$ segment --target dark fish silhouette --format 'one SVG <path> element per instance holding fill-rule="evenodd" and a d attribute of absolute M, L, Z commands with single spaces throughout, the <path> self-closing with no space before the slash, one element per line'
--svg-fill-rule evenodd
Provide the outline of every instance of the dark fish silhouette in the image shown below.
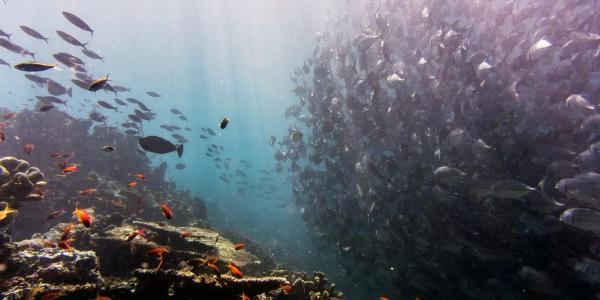
<path fill-rule="evenodd" d="M 93 59 L 97 59 L 103 61 L 103 57 L 100 56 L 94 52 L 88 49 L 84 48 L 81 51 L 88 57 Z"/>
<path fill-rule="evenodd" d="M 0 47 L 2 47 L 14 53 L 19 54 L 23 56 L 30 55 L 34 60 L 35 58 L 35 53 L 32 52 L 20 46 L 13 43 L 8 40 L 2 39 L 0 37 Z"/>
<path fill-rule="evenodd" d="M 87 44 L 88 43 L 83 43 L 78 40 L 74 37 L 62 31 L 56 31 L 57 34 L 66 42 L 70 44 L 75 46 L 79 46 L 85 48 L 85 47 Z"/>
<path fill-rule="evenodd" d="M 9 41 L 12 34 L 9 34 L 0 29 L 0 36 L 3 36 L 6 37 Z"/>
<path fill-rule="evenodd" d="M 221 129 L 225 129 L 227 126 L 229 122 L 229 119 L 226 117 L 221 121 L 220 126 Z"/>
<path fill-rule="evenodd" d="M 77 79 L 72 79 L 71 82 L 82 89 L 87 90 L 88 90 L 89 87 L 92 81 L 91 80 L 85 81 Z"/>
<path fill-rule="evenodd" d="M 114 99 L 115 101 L 118 105 L 127 106 L 127 105 L 128 104 L 123 101 L 117 98 Z"/>
<path fill-rule="evenodd" d="M 0 60 L 0 65 L 5 65 L 9 67 L 10 69 L 11 67 L 11 65 L 5 61 L 1 59 Z"/>
<path fill-rule="evenodd" d="M 182 170 L 186 168 L 186 165 L 182 163 L 178 163 L 177 165 L 176 163 L 176 167 L 178 170 Z"/>
<path fill-rule="evenodd" d="M 113 110 L 118 111 L 118 109 L 107 102 L 102 100 L 96 102 L 102 107 Z"/>
<path fill-rule="evenodd" d="M 94 30 L 85 22 L 80 18 L 73 14 L 65 11 L 61 12 L 65 18 L 74 25 L 79 28 L 85 31 L 89 31 L 93 38 L 93 36 Z"/>
<path fill-rule="evenodd" d="M 48 39 L 50 38 L 45 37 L 41 34 L 35 30 L 27 26 L 22 25 L 20 27 L 25 33 L 34 38 L 44 40 L 48 45 Z"/>
<path fill-rule="evenodd" d="M 93 120 L 100 123 L 105 123 L 107 119 L 107 117 L 97 112 L 93 111 L 94 112 L 90 112 L 89 117 Z"/>
<path fill-rule="evenodd" d="M 52 105 L 45 105 L 41 107 L 40 107 L 39 111 L 41 112 L 45 112 L 49 111 L 54 108 L 56 107 Z"/>
<path fill-rule="evenodd" d="M 31 61 L 27 62 L 26 62 L 15 65 L 14 68 L 22 71 L 31 72 L 37 72 L 44 71 L 55 68 L 59 65 L 57 64 L 47 64 L 39 62 Z"/>
<path fill-rule="evenodd" d="M 54 96 L 61 96 L 67 94 L 71 97 L 72 97 L 72 88 L 66 88 L 57 82 L 51 79 L 47 79 L 47 89 L 50 94 Z"/>
<path fill-rule="evenodd" d="M 172 152 L 177 151 L 179 157 L 181 157 L 184 149 L 182 144 L 178 146 L 176 146 L 167 140 L 157 136 L 148 136 L 139 139 L 139 143 L 142 148 L 146 151 L 159 154 L 164 154 Z"/>
<path fill-rule="evenodd" d="M 128 88 L 122 86 L 114 85 L 113 86 L 114 90 L 116 90 L 118 92 L 129 92 L 132 91 Z"/>
<path fill-rule="evenodd" d="M 72 68 L 76 67 L 76 65 L 84 65 L 84 62 L 79 58 L 70 54 L 64 52 L 60 52 L 53 55 L 54 58 L 61 63 L 68 66 Z"/>
<path fill-rule="evenodd" d="M 95 92 L 99 90 L 104 88 L 105 85 L 109 79 L 109 77 L 108 75 L 104 77 L 102 77 L 91 82 L 89 86 L 88 85 L 88 90 L 91 91 Z"/>
<path fill-rule="evenodd" d="M 66 101 L 65 101 L 53 96 L 36 96 L 37 99 L 43 102 L 48 102 L 57 104 L 61 104 L 66 105 Z"/>
<path fill-rule="evenodd" d="M 147 94 L 152 97 L 161 97 L 161 95 L 153 91 L 148 91 Z"/>
<path fill-rule="evenodd" d="M 48 78 L 47 78 L 32 74 L 25 74 L 24 76 L 29 80 L 35 83 L 40 84 L 46 84 L 48 80 Z"/>

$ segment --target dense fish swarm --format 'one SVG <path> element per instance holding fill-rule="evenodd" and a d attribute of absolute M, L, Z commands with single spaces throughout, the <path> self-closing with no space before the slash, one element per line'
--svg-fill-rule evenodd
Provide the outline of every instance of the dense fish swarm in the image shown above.
<path fill-rule="evenodd" d="M 600 118 L 597 107 L 600 84 L 600 12 L 597 1 L 553 0 L 548 1 L 384 0 L 368 2 L 357 19 L 350 14 L 329 24 L 330 30 L 318 34 L 313 54 L 291 76 L 298 102 L 285 111 L 290 121 L 289 135 L 283 137 L 274 155 L 279 173 L 285 164 L 295 177 L 294 200 L 321 240 L 337 247 L 350 281 L 369 280 L 369 299 L 387 293 L 398 299 L 558 299 L 590 299 L 600 294 L 600 279 L 600 179 Z"/>

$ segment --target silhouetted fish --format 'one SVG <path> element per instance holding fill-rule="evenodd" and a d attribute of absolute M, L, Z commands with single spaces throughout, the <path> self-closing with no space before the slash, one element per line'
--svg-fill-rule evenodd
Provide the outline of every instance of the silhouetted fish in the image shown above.
<path fill-rule="evenodd" d="M 105 108 L 110 109 L 117 111 L 118 111 L 118 109 L 107 102 L 102 100 L 100 100 L 96 102 L 101 106 Z"/>
<path fill-rule="evenodd" d="M 32 74 L 25 74 L 24 76 L 29 80 L 36 83 L 41 84 L 46 84 L 48 78 L 47 78 Z"/>
<path fill-rule="evenodd" d="M 27 26 L 22 25 L 20 27 L 25 33 L 34 38 L 44 40 L 48 45 L 48 40 L 49 38 L 44 37 L 44 36 L 35 30 Z"/>
<path fill-rule="evenodd" d="M 142 148 L 143 149 L 149 152 L 160 154 L 164 154 L 172 152 L 177 151 L 179 157 L 181 157 L 183 153 L 183 145 L 176 146 L 167 140 L 157 136 L 148 136 L 139 139 L 139 143 Z"/>
<path fill-rule="evenodd" d="M 84 65 L 84 62 L 79 58 L 70 54 L 64 52 L 60 52 L 52 55 L 54 58 L 61 63 L 70 67 L 74 67 L 77 65 Z"/>
<path fill-rule="evenodd" d="M 94 52 L 88 49 L 84 48 L 81 51 L 88 57 L 93 59 L 97 59 L 103 61 L 103 57 L 100 56 Z"/>
<path fill-rule="evenodd" d="M 80 18 L 73 14 L 65 11 L 61 12 L 65 18 L 74 25 L 79 28 L 85 31 L 89 31 L 93 38 L 93 34 L 94 30 L 85 22 Z"/>
<path fill-rule="evenodd" d="M 161 97 L 161 95 L 157 93 L 152 91 L 148 91 L 147 94 L 152 97 Z"/>
<path fill-rule="evenodd" d="M 127 106 L 127 105 L 128 104 L 123 101 L 117 98 L 114 99 L 115 101 L 118 105 Z"/>
<path fill-rule="evenodd" d="M 92 81 L 91 80 L 87 81 L 80 80 L 76 79 L 72 79 L 71 82 L 82 89 L 87 90 L 88 90 L 89 87 Z"/>
<path fill-rule="evenodd" d="M 47 89 L 50 94 L 54 96 L 61 96 L 67 94 L 71 97 L 72 97 L 72 88 L 66 88 L 57 82 L 51 79 L 47 79 Z"/>
<path fill-rule="evenodd" d="M 48 102 L 53 103 L 66 105 L 66 101 L 65 101 L 53 96 L 36 96 L 37 99 L 43 102 Z"/>
<path fill-rule="evenodd" d="M 31 72 L 37 72 L 44 71 L 55 68 L 59 65 L 57 64 L 47 64 L 39 62 L 31 61 L 27 62 L 26 62 L 15 65 L 14 68 L 22 71 Z"/>
<path fill-rule="evenodd" d="M 12 34 L 9 34 L 0 29 L 0 36 L 3 36 L 6 37 L 9 41 Z"/>
<path fill-rule="evenodd" d="M 66 42 L 70 44 L 75 46 L 79 46 L 85 48 L 85 47 L 87 44 L 88 43 L 83 43 L 78 40 L 74 37 L 62 31 L 56 31 L 56 32 L 59 36 L 62 39 Z"/>
<path fill-rule="evenodd" d="M 0 59 L 0 65 L 5 65 L 9 67 L 10 69 L 11 67 L 11 65 L 2 59 Z"/>

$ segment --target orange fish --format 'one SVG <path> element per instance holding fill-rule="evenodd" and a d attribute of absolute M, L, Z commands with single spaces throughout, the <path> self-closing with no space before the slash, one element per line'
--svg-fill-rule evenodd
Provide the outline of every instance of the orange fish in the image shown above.
<path fill-rule="evenodd" d="M 146 178 L 145 174 L 141 173 L 136 173 L 138 174 L 134 174 L 134 177 L 141 180 L 145 180 Z"/>
<path fill-rule="evenodd" d="M 165 203 L 161 205 L 161 209 L 162 211 L 164 216 L 168 219 L 172 219 L 172 211 L 170 207 L 169 207 L 167 203 Z"/>
<path fill-rule="evenodd" d="M 127 240 L 128 242 L 132 241 L 135 237 L 139 235 L 139 236 L 143 236 L 145 235 L 145 231 L 142 229 L 138 229 L 128 236 Z"/>
<path fill-rule="evenodd" d="M 70 239 L 66 239 L 68 240 L 63 240 L 58 242 L 57 245 L 60 248 L 68 251 L 72 251 L 74 248 L 69 244 L 74 240 Z"/>
<path fill-rule="evenodd" d="M 126 185 L 130 188 L 133 188 L 137 186 L 137 182 L 133 181 L 129 183 Z"/>
<path fill-rule="evenodd" d="M 209 263 L 216 264 L 219 260 L 219 258 L 215 256 L 212 256 L 208 257 L 208 258 L 206 262 Z"/>
<path fill-rule="evenodd" d="M 282 292 L 286 295 L 287 295 L 291 294 L 292 290 L 292 286 L 289 284 L 282 284 L 281 286 Z"/>
<path fill-rule="evenodd" d="M 180 237 L 185 238 L 190 237 L 192 236 L 192 232 L 188 231 L 183 231 L 180 233 Z"/>
<path fill-rule="evenodd" d="M 63 234 L 62 232 L 60 240 L 66 240 L 72 229 L 75 225 L 71 223 L 67 225 L 63 231 Z"/>
<path fill-rule="evenodd" d="M 59 217 L 63 215 L 66 211 L 65 209 L 63 209 L 59 210 L 50 212 L 47 216 L 47 220 L 54 219 Z"/>
<path fill-rule="evenodd" d="M 230 262 L 228 265 L 228 267 L 233 276 L 237 277 L 238 278 L 243 278 L 243 274 L 241 271 L 234 263 Z"/>
<path fill-rule="evenodd" d="M 33 144 L 26 144 L 23 149 L 24 153 L 28 154 L 26 155 L 31 155 L 35 147 Z"/>
<path fill-rule="evenodd" d="M 168 248 L 166 247 L 157 247 L 152 249 L 151 249 L 146 252 L 146 255 L 157 255 L 162 256 L 164 252 L 165 253 L 169 253 Z"/>
<path fill-rule="evenodd" d="M 96 300 L 111 300 L 111 298 L 106 296 L 97 296 Z"/>
<path fill-rule="evenodd" d="M 68 166 L 64 168 L 63 167 L 63 172 L 66 173 L 72 173 L 77 171 L 77 165 L 71 165 L 69 166 Z"/>
<path fill-rule="evenodd" d="M 11 209 L 8 205 L 3 209 L 5 210 L 0 211 L 0 221 L 3 220 L 11 213 L 17 212 L 17 210 L 15 210 Z"/>
<path fill-rule="evenodd" d="M 63 291 L 59 291 L 61 290 L 57 291 L 52 291 L 48 292 L 41 297 L 40 300 L 54 300 L 59 298 L 63 296 L 64 295 Z"/>
<path fill-rule="evenodd" d="M 242 293 L 240 296 L 241 300 L 250 300 L 250 299 L 249 297 L 244 294 L 246 293 Z"/>
<path fill-rule="evenodd" d="M 390 299 L 384 296 L 381 296 L 377 299 L 380 300 L 390 300 Z"/>
<path fill-rule="evenodd" d="M 239 244 L 235 244 L 234 247 L 235 250 L 240 250 L 244 248 L 246 246 L 242 243 L 237 243 Z"/>
<path fill-rule="evenodd" d="M 77 204 L 76 207 L 73 213 L 85 227 L 89 228 L 91 226 L 92 220 L 91 216 L 89 214 L 85 209 L 81 209 L 77 208 Z"/>
<path fill-rule="evenodd" d="M 93 194 L 97 192 L 97 189 L 95 188 L 87 188 L 79 192 L 79 195 L 83 196 L 87 196 Z"/>
<path fill-rule="evenodd" d="M 216 274 L 219 278 L 221 274 L 220 275 L 220 271 L 219 268 L 214 264 L 209 262 L 205 264 L 207 265 L 205 266 L 208 266 L 215 274 L 215 276 Z"/>

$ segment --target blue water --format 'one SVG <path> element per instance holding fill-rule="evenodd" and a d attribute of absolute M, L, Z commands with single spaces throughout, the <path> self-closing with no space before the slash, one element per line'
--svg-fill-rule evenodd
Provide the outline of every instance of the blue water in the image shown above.
<path fill-rule="evenodd" d="M 327 272 L 328 276 L 344 286 L 344 275 L 338 267 L 333 249 L 319 249 L 311 242 L 314 235 L 304 227 L 299 208 L 293 205 L 287 172 L 270 174 L 278 189 L 264 198 L 265 193 L 247 189 L 241 194 L 234 183 L 227 184 L 218 179 L 219 171 L 204 153 L 211 143 L 224 146 L 221 158 L 231 158 L 231 170 L 239 169 L 247 173 L 249 184 L 259 183 L 260 169 L 274 170 L 273 148 L 266 142 L 270 135 L 281 137 L 288 130 L 284 115 L 285 108 L 294 103 L 289 76 L 295 66 L 301 65 L 312 52 L 316 33 L 323 30 L 329 21 L 343 14 L 347 9 L 345 1 L 303 0 L 266 0 L 154 1 L 144 0 L 122 1 L 60 1 L 16 0 L 0 6 L 0 29 L 13 34 L 12 41 L 37 53 L 37 60 L 55 62 L 51 54 L 63 51 L 85 58 L 79 47 L 68 45 L 56 35 L 56 30 L 62 30 L 89 44 L 88 48 L 105 57 L 105 62 L 85 59 L 87 72 L 97 77 L 109 74 L 114 83 L 132 88 L 134 93 L 120 95 L 119 98 L 134 97 L 148 104 L 157 114 L 157 120 L 144 125 L 144 133 L 167 136 L 171 134 L 159 128 L 160 124 L 173 124 L 192 127 L 192 133 L 182 131 L 189 140 L 182 159 L 169 155 L 152 158 L 155 165 L 165 160 L 169 165 L 168 177 L 207 201 L 210 223 L 218 229 L 238 231 L 272 251 L 274 260 L 288 267 L 294 267 L 310 272 L 318 269 Z M 31 88 L 31 82 L 24 80 L 22 73 L 0 66 L 0 105 L 14 109 L 34 106 L 27 99 L 46 94 L 45 89 Z M 99 92 L 94 95 L 75 87 L 68 111 L 76 116 L 87 117 L 89 104 L 82 105 L 84 99 L 113 101 L 114 95 Z M 62 11 L 69 11 L 84 19 L 95 31 L 93 39 L 88 33 L 76 28 L 60 15 Z M 215 129 L 225 115 L 232 120 L 227 128 L 208 140 L 199 139 L 201 126 Z M 30 26 L 51 39 L 47 45 L 24 34 L 17 25 Z M 70 84 L 71 72 L 51 70 L 51 74 L 44 74 L 65 85 Z M 2 50 L 0 58 L 14 64 L 29 59 Z M 180 109 L 188 118 L 184 123 L 168 111 L 172 108 Z M 111 124 L 116 125 L 124 120 L 124 114 L 109 115 Z M 176 170 L 174 166 L 178 161 L 187 164 L 186 170 Z M 150 90 L 158 92 L 162 98 L 151 98 L 145 94 Z M 241 159 L 249 161 L 253 168 L 246 168 L 237 162 Z M 8 94 L 19 102 L 6 102 Z"/>

